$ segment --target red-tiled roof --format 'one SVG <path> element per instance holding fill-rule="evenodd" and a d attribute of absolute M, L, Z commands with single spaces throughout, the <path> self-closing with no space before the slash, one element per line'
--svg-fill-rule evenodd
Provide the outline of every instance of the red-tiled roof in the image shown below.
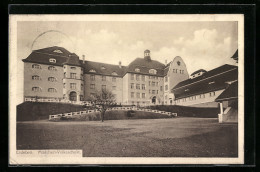
<path fill-rule="evenodd" d="M 203 74 L 203 75 L 193 79 L 188 79 L 177 84 L 172 90 L 174 94 L 176 99 L 187 97 L 200 94 L 218 90 L 224 89 L 228 86 L 227 82 L 237 80 L 238 76 L 238 70 L 237 66 L 227 65 L 228 64 L 224 65 L 209 71 Z"/>
<path fill-rule="evenodd" d="M 226 100 L 237 99 L 238 97 L 238 81 L 236 81 L 234 82 L 229 85 L 228 86 L 216 99 L 215 101 L 218 102 Z"/>

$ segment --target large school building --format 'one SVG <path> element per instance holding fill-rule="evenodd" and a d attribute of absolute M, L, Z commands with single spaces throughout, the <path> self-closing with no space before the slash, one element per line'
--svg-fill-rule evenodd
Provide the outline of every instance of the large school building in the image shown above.
<path fill-rule="evenodd" d="M 174 95 L 171 91 L 171 89 L 181 82 L 188 79 L 189 75 L 185 64 L 181 57 L 177 56 L 171 62 L 163 64 L 151 58 L 151 54 L 149 50 L 144 50 L 144 57 L 140 58 L 137 58 L 127 66 L 123 66 L 120 62 L 116 65 L 95 62 L 87 60 L 86 61 L 84 55 L 81 61 L 78 56 L 61 47 L 54 46 L 47 48 L 32 51 L 32 53 L 25 59 L 23 59 L 24 65 L 24 101 L 33 100 L 67 102 L 76 102 L 85 101 L 102 89 L 110 90 L 114 95 L 118 104 L 127 105 L 138 105 L 142 106 L 162 104 L 170 105 L 171 104 L 175 104 L 175 99 Z"/>

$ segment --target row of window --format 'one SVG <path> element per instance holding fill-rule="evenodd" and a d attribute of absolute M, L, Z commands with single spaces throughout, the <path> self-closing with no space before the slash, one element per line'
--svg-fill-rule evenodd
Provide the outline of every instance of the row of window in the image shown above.
<path fill-rule="evenodd" d="M 145 90 L 146 89 L 146 85 L 144 84 L 136 84 L 136 88 L 134 83 L 131 83 L 130 86 L 131 89 L 136 89 L 134 88 L 139 89 Z M 152 86 L 150 85 L 154 86 L 158 86 L 158 82 L 150 82 L 149 80 L 149 86 Z M 163 91 L 163 87 L 161 85 L 160 87 L 160 91 Z M 168 85 L 167 88 L 168 90 Z"/>
<path fill-rule="evenodd" d="M 52 82 L 56 82 L 57 80 L 57 78 L 53 77 L 48 77 L 48 81 Z M 37 75 L 33 75 L 35 76 L 32 76 L 32 80 L 41 80 L 41 77 Z"/>
<path fill-rule="evenodd" d="M 90 89 L 96 89 L 96 85 L 94 84 L 90 84 Z M 101 88 L 102 90 L 106 90 L 106 85 L 102 85 Z M 116 90 L 116 86 L 112 86 L 112 90 Z"/>
<path fill-rule="evenodd" d="M 186 102 L 188 99 L 190 101 L 198 99 L 196 98 L 199 97 L 200 99 L 205 98 L 205 94 L 201 94 L 198 96 L 192 96 L 187 98 L 179 99 L 175 102 L 179 103 L 182 99 L 182 102 Z M 210 97 L 214 97 L 215 96 L 215 92 L 212 92 L 208 93 Z"/>
<path fill-rule="evenodd" d="M 94 73 L 96 73 L 96 70 L 92 69 L 90 70 L 89 71 L 89 72 Z M 112 75 L 119 75 L 115 72 L 112 72 Z M 103 68 L 101 67 L 102 70 L 106 69 L 105 68 L 104 66 Z"/>
<path fill-rule="evenodd" d="M 32 68 L 37 69 L 41 69 L 41 66 L 38 64 L 34 64 L 33 63 Z M 57 69 L 57 68 L 53 66 L 49 66 L 48 69 L 49 70 L 56 71 Z M 71 68 L 69 69 L 76 70 L 76 67 L 69 67 Z M 81 70 L 83 71 L 82 67 Z M 64 68 L 66 68 L 65 65 Z M 55 60 L 55 59 L 54 58 L 54 60 Z"/>
<path fill-rule="evenodd" d="M 157 74 L 157 71 L 154 69 L 150 69 L 149 72 L 151 74 Z M 135 68 L 135 72 L 140 72 L 141 70 L 139 68 Z"/>
<path fill-rule="evenodd" d="M 42 90 L 42 88 L 40 87 L 32 87 L 32 91 L 37 92 L 41 92 Z M 53 88 L 48 88 L 48 92 L 52 92 L 53 93 L 57 92 L 57 89 Z"/>
<path fill-rule="evenodd" d="M 141 95 L 143 99 L 144 98 L 146 97 L 145 93 L 141 93 L 143 94 L 137 92 L 136 94 L 136 98 L 141 98 Z M 135 93 L 133 92 L 131 92 L 131 98 L 135 98 Z"/>
<path fill-rule="evenodd" d="M 173 69 L 173 73 L 178 73 L 178 70 L 180 74 L 184 74 L 184 70 Z"/>
<path fill-rule="evenodd" d="M 146 77 L 145 79 L 145 75 L 135 74 L 131 74 L 131 80 L 132 80 L 142 81 L 140 80 L 145 81 Z M 152 79 L 156 79 L 157 81 L 159 77 L 157 76 L 147 76 L 147 78 Z"/>
<path fill-rule="evenodd" d="M 95 81 L 96 77 L 95 75 L 90 75 L 90 79 L 91 81 Z M 107 81 L 107 77 L 105 76 L 100 76 L 102 77 L 102 81 Z M 116 77 L 112 77 L 112 82 L 116 82 Z M 110 78 L 109 76 L 108 78 Z"/>
<path fill-rule="evenodd" d="M 70 89 L 76 89 L 77 88 L 77 84 L 75 83 L 70 83 Z M 66 83 L 64 83 L 63 86 L 63 88 L 66 88 Z M 83 84 L 81 84 L 81 90 L 83 90 Z"/>

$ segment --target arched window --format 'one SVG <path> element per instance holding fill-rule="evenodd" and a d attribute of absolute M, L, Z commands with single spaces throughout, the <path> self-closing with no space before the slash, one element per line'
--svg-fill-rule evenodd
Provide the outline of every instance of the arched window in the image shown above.
<path fill-rule="evenodd" d="M 33 64 L 32 67 L 32 68 L 37 69 L 41 69 L 41 66 L 37 64 Z"/>
<path fill-rule="evenodd" d="M 93 69 L 92 68 L 89 72 L 95 73 L 97 72 Z"/>
<path fill-rule="evenodd" d="M 48 88 L 48 92 L 56 92 L 58 91 L 54 88 Z"/>
<path fill-rule="evenodd" d="M 39 87 L 32 87 L 32 91 L 36 92 L 40 92 L 41 90 L 41 88 Z"/>
<path fill-rule="evenodd" d="M 50 77 L 49 76 L 48 81 L 52 82 L 56 82 L 58 80 L 54 77 Z"/>
<path fill-rule="evenodd" d="M 135 68 L 135 72 L 140 72 L 140 69 L 139 68 Z"/>
<path fill-rule="evenodd" d="M 157 71 L 154 69 L 150 69 L 149 72 L 151 74 L 157 74 Z"/>
<path fill-rule="evenodd" d="M 49 65 L 48 70 L 54 71 L 58 70 L 53 66 L 50 66 Z"/>
<path fill-rule="evenodd" d="M 52 58 L 51 59 L 50 57 L 49 62 L 54 63 L 56 63 L 56 59 Z"/>
<path fill-rule="evenodd" d="M 32 75 L 32 80 L 41 80 L 40 76 L 36 75 L 34 75 L 33 77 Z"/>

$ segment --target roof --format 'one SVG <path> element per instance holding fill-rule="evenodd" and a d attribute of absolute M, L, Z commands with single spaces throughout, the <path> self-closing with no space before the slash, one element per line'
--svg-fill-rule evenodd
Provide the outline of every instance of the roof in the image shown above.
<path fill-rule="evenodd" d="M 191 74 L 192 75 L 194 75 L 201 72 L 207 72 L 207 71 L 203 69 L 200 69 L 196 71 Z"/>
<path fill-rule="evenodd" d="M 236 81 L 232 83 L 216 98 L 215 102 L 216 101 L 219 102 L 221 101 L 233 99 L 237 99 L 238 97 L 238 81 Z"/>
<path fill-rule="evenodd" d="M 236 50 L 236 51 L 232 57 L 230 58 L 234 58 L 232 59 L 236 60 L 238 59 L 238 50 Z"/>
<path fill-rule="evenodd" d="M 137 68 L 141 69 L 139 70 L 141 71 L 137 73 L 143 74 L 150 75 L 164 76 L 164 71 L 165 65 L 155 60 L 147 60 L 143 58 L 136 58 L 135 60 L 130 63 L 126 69 L 127 69 L 126 72 L 131 73 L 136 73 L 135 70 Z M 157 74 L 150 74 L 149 71 L 150 69 L 154 69 L 157 70 Z"/>
<path fill-rule="evenodd" d="M 84 73 L 89 74 L 94 74 L 107 75 L 111 76 L 114 71 L 115 73 L 116 71 L 117 75 L 112 75 L 114 76 L 118 76 L 122 77 L 124 75 L 126 68 L 125 66 L 121 66 L 121 68 L 120 69 L 119 65 L 115 65 L 103 63 L 89 61 L 85 61 L 84 68 Z M 95 72 L 90 72 L 90 70 L 94 70 L 97 72 L 93 73 Z M 104 67 L 103 69 L 101 68 Z"/>
<path fill-rule="evenodd" d="M 224 89 L 228 86 L 227 82 L 237 80 L 238 76 L 238 70 L 237 66 L 235 66 L 226 64 L 224 65 L 214 69 L 207 72 L 203 75 L 195 78 L 193 79 L 188 79 L 181 82 L 175 86 L 172 90 L 174 94 L 176 99 L 178 99 L 191 96 L 209 92 Z"/>
<path fill-rule="evenodd" d="M 32 51 L 32 53 L 25 59 L 22 60 L 25 62 L 38 63 L 45 64 L 61 66 L 65 64 L 79 65 L 78 61 L 78 57 L 76 54 L 72 53 L 61 47 L 53 46 L 55 47 L 50 47 Z M 52 58 L 56 59 L 56 63 L 49 62 L 49 59 Z"/>

